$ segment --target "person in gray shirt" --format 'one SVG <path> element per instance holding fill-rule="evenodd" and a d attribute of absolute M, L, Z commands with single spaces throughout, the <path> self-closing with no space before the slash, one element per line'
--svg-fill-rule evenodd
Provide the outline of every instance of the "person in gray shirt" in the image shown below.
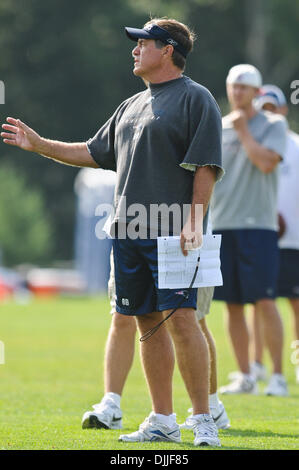
<path fill-rule="evenodd" d="M 194 446 L 207 445 L 220 446 L 217 428 L 209 412 L 208 391 L 208 346 L 195 317 L 197 289 L 188 289 L 188 295 L 180 289 L 158 289 L 157 240 L 150 238 L 143 239 L 121 238 L 119 232 L 121 226 L 128 226 L 132 220 L 129 211 L 123 212 L 122 201 L 126 200 L 128 208 L 137 203 L 148 212 L 152 205 L 164 204 L 168 207 L 176 203 L 180 209 L 188 203 L 190 209 L 187 221 L 179 227 L 182 253 L 186 256 L 189 250 L 201 246 L 202 230 L 197 217 L 197 207 L 201 205 L 205 217 L 215 181 L 222 176 L 221 157 L 221 115 L 215 100 L 207 89 L 183 75 L 187 55 L 193 48 L 193 35 L 185 25 L 174 20 L 156 19 L 147 23 L 143 29 L 126 28 L 127 35 L 137 43 L 132 52 L 134 60 L 134 74 L 149 82 L 149 88 L 123 102 L 114 114 L 92 139 L 85 143 L 65 143 L 44 139 L 18 119 L 8 118 L 1 134 L 5 143 L 32 151 L 66 164 L 116 170 L 115 214 L 116 236 L 113 243 L 116 289 L 116 309 L 118 313 L 136 316 L 140 333 L 144 335 L 175 309 L 175 314 L 149 340 L 142 343 L 142 359 L 152 401 L 153 411 L 136 432 L 120 436 L 121 441 L 138 442 L 159 440 L 181 442 L 180 431 L 172 406 L 172 381 L 174 366 L 174 353 L 171 337 L 174 343 L 180 370 L 192 403 L 194 422 Z M 160 229 L 158 220 L 154 228 L 146 217 L 143 223 L 145 230 Z"/>
<path fill-rule="evenodd" d="M 216 288 L 214 298 L 226 302 L 228 310 L 228 327 L 234 351 L 241 373 L 234 377 L 230 384 L 220 388 L 220 393 L 257 393 L 256 377 L 250 373 L 248 348 L 249 344 L 249 336 L 244 311 L 244 304 L 253 303 L 263 322 L 267 344 L 273 364 L 273 374 L 265 393 L 269 395 L 287 395 L 287 386 L 282 370 L 283 326 L 275 302 L 278 275 L 277 214 L 278 165 L 285 151 L 287 126 L 284 118 L 267 112 L 257 112 L 252 104 L 262 83 L 261 75 L 256 68 L 248 64 L 240 64 L 230 69 L 227 79 L 227 92 L 232 111 L 223 118 L 223 132 L 222 145 L 225 176 L 215 189 L 212 200 L 212 220 L 214 232 L 222 234 L 221 257 L 221 265 L 223 277 L 223 286 Z"/>

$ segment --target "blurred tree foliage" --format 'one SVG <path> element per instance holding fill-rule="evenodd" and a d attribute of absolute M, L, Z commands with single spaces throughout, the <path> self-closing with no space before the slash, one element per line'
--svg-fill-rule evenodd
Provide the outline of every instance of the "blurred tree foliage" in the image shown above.
<path fill-rule="evenodd" d="M 43 203 L 40 191 L 30 188 L 21 174 L 9 165 L 0 165 L 0 185 L 1 189 L 0 208 L 0 244 L 1 254 L 5 265 L 12 265 L 22 263 L 38 263 L 49 262 L 50 258 L 53 253 L 53 246 L 51 238 L 51 228 L 45 206 Z"/>
<path fill-rule="evenodd" d="M 237 63 L 250 62 L 259 67 L 266 82 L 276 82 L 290 98 L 290 82 L 299 77 L 299 69 L 297 48 L 298 38 L 299 3 L 292 0 L 160 0 L 134 0 L 90 0 L 86 2 L 78 0 L 0 0 L 0 80 L 4 81 L 6 88 L 6 103 L 0 107 L 2 119 L 9 115 L 19 117 L 41 134 L 49 138 L 71 141 L 83 141 L 92 136 L 122 100 L 143 89 L 143 82 L 132 75 L 131 51 L 134 44 L 124 36 L 124 26 L 142 26 L 150 15 L 174 17 L 190 25 L 198 36 L 194 51 L 189 58 L 186 74 L 209 88 L 225 111 L 227 107 L 225 96 L 225 79 L 229 68 Z M 53 231 L 53 238 L 56 258 L 71 259 L 73 254 L 74 201 L 73 182 L 78 170 L 64 166 L 14 148 L 8 148 L 1 142 L 1 161 L 8 161 L 25 175 L 29 185 L 38 186 L 45 200 Z M 299 130 L 298 107 L 290 105 L 292 122 Z"/>

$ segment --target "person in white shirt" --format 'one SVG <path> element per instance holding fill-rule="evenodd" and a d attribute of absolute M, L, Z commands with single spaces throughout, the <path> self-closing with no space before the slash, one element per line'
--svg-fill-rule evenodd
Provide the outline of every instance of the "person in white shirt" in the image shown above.
<path fill-rule="evenodd" d="M 278 284 L 278 296 L 288 298 L 294 315 L 294 331 L 295 341 L 299 341 L 299 183 L 299 135 L 289 129 L 287 136 L 287 146 L 283 161 L 280 165 L 280 173 L 278 195 L 278 206 L 280 233 L 279 243 L 280 253 L 280 268 Z M 264 85 L 261 89 L 260 95 L 256 100 L 255 105 L 258 110 L 263 110 L 268 111 L 286 116 L 288 112 L 287 102 L 284 94 L 281 89 L 273 85 Z M 257 315 L 255 311 L 253 315 L 254 343 L 254 347 L 255 361 L 252 365 L 252 369 L 258 378 L 264 379 L 266 371 L 262 363 L 263 349 L 263 336 L 260 323 Z M 296 381 L 299 385 L 299 365 L 296 365 Z"/>

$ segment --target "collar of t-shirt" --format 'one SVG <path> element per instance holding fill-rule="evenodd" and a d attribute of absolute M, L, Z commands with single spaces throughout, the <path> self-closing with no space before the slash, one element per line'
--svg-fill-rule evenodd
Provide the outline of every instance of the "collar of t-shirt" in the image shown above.
<path fill-rule="evenodd" d="M 181 77 L 167 81 L 158 83 L 149 83 L 149 87 L 151 91 L 159 90 L 163 88 L 167 88 L 174 85 L 178 84 L 183 81 L 184 81 L 185 77 L 186 76 L 183 76 Z"/>

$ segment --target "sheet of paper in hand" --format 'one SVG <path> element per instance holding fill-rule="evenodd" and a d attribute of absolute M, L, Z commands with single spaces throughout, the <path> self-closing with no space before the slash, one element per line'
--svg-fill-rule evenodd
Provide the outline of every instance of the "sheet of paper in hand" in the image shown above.
<path fill-rule="evenodd" d="M 188 288 L 192 280 L 197 263 L 198 256 L 200 255 L 200 260 L 198 272 L 194 282 L 193 287 L 219 286 L 223 284 L 222 276 L 220 268 L 220 253 L 221 235 L 204 235 L 202 247 L 198 249 L 188 251 L 188 255 L 185 257 L 182 252 L 180 246 L 180 236 L 166 237 L 158 237 L 158 284 L 159 288 Z"/>

